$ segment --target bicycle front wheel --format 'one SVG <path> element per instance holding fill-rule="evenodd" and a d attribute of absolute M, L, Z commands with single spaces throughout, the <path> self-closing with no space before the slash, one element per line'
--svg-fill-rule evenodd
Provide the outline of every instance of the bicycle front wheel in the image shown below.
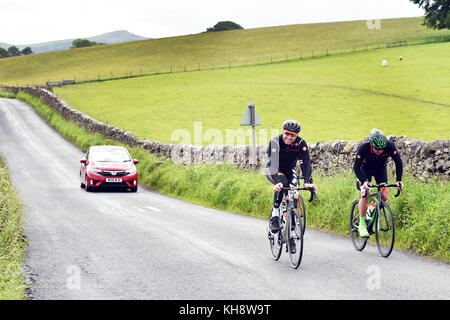
<path fill-rule="evenodd" d="M 395 230 L 394 217 L 392 211 L 390 207 L 387 203 L 381 203 L 378 213 L 376 217 L 375 226 L 376 239 L 379 253 L 384 257 L 388 257 L 391 253 L 393 249 L 394 245 L 395 237 Z"/>
<path fill-rule="evenodd" d="M 354 246 L 356 250 L 361 251 L 364 249 L 367 243 L 367 238 L 364 238 L 360 237 L 359 230 L 359 226 L 360 218 L 359 209 L 358 204 L 359 206 L 359 201 L 358 199 L 353 202 L 350 214 L 350 229 L 352 241 Z"/>
<path fill-rule="evenodd" d="M 269 227 L 267 229 L 270 247 L 272 256 L 274 260 L 278 260 L 280 257 L 282 250 L 282 246 L 281 231 L 274 234 L 271 233 Z"/>
<path fill-rule="evenodd" d="M 301 262 L 303 251 L 303 237 L 302 218 L 298 210 L 294 209 L 288 215 L 288 220 L 286 225 L 287 231 L 287 245 L 291 264 L 293 268 L 297 269 Z"/>
<path fill-rule="evenodd" d="M 301 217 L 302 227 L 302 235 L 304 235 L 306 227 L 306 214 L 304 202 L 302 197 L 299 194 L 298 204 L 299 212 Z"/>

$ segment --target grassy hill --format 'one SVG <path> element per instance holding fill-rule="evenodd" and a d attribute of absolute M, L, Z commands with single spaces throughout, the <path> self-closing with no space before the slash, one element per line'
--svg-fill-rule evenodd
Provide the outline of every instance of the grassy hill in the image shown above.
<path fill-rule="evenodd" d="M 450 91 L 447 83 L 450 78 L 450 69 L 441 67 L 450 65 L 450 43 L 443 43 L 364 51 L 327 57 L 322 59 L 299 60 L 267 65 L 206 71 L 168 74 L 55 88 L 55 92 L 73 107 L 99 120 L 131 131 L 140 137 L 172 143 L 172 134 L 178 129 L 188 130 L 194 143 L 194 121 L 201 121 L 203 133 L 210 129 L 218 129 L 222 140 L 208 141 L 206 136 L 200 138 L 202 144 L 243 144 L 236 141 L 227 141 L 227 129 L 237 130 L 242 116 L 249 101 L 253 101 L 263 124 L 258 130 L 258 143 L 265 144 L 286 118 L 298 119 L 302 125 L 302 136 L 310 143 L 321 140 L 352 139 L 359 140 L 368 134 L 373 127 L 381 128 L 386 134 L 401 135 L 429 140 L 450 138 Z M 389 62 L 388 67 L 382 67 L 380 62 L 385 59 Z M 402 61 L 397 60 L 399 56 L 405 57 Z M 248 136 L 244 143 L 250 143 Z"/>
<path fill-rule="evenodd" d="M 42 84 L 48 81 L 59 81 L 65 79 L 74 79 L 78 81 L 85 81 L 91 79 L 105 79 L 121 77 L 131 74 L 147 74 L 161 72 L 207 69 L 222 67 L 268 63 L 276 61 L 336 53 L 370 48 L 385 47 L 386 41 L 407 40 L 409 44 L 428 42 L 449 39 L 450 31 L 438 31 L 426 29 L 422 24 L 422 18 L 413 18 L 386 19 L 381 21 L 381 29 L 369 29 L 365 20 L 345 22 L 306 24 L 197 34 L 184 36 L 139 41 L 95 47 L 44 53 L 5 59 L 0 59 L 0 83 L 13 85 L 30 84 Z"/>

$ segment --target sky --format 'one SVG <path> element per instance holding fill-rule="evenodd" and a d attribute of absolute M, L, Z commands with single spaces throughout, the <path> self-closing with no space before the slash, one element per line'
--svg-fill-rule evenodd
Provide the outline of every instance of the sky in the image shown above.
<path fill-rule="evenodd" d="M 77 38 L 85 38 L 117 30 L 125 30 L 138 35 L 150 38 L 159 38 L 199 33 L 221 21 L 234 21 L 246 29 L 284 25 L 325 22 L 360 20 L 423 16 L 424 11 L 408 0 L 220 0 L 78 0 L 74 1 L 60 0 L 0 0 L 0 42 L 17 45 L 31 44 L 50 41 Z"/>

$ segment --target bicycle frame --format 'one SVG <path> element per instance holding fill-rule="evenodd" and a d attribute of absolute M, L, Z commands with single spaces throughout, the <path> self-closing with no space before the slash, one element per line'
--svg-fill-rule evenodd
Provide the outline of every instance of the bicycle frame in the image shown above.
<path fill-rule="evenodd" d="M 368 227 L 370 231 L 368 232 L 373 234 L 375 232 L 371 232 L 375 223 L 380 217 L 381 207 L 385 205 L 385 203 L 382 199 L 382 195 L 381 190 L 382 188 L 391 187 L 399 187 L 395 184 L 388 184 L 372 185 L 368 184 L 370 188 L 377 188 L 377 192 L 372 193 L 368 195 L 368 198 L 375 196 L 376 196 L 376 206 L 374 212 L 374 213 L 371 218 L 370 223 Z M 398 190 L 396 195 L 394 196 L 397 197 L 400 195 L 400 190 Z M 385 216 L 386 225 L 388 225 L 387 217 Z M 380 223 L 378 223 L 378 226 L 380 226 Z M 385 231 L 387 230 L 382 230 Z"/>
<path fill-rule="evenodd" d="M 300 202 L 301 197 L 298 191 L 306 190 L 310 192 L 311 194 L 309 201 L 310 202 L 312 202 L 316 197 L 316 195 L 314 189 L 301 188 L 297 187 L 298 188 L 292 187 L 283 187 L 282 190 L 288 190 L 288 195 L 283 197 L 283 202 L 281 203 L 286 203 L 286 213 L 291 213 L 295 208 L 296 210 L 295 203 L 295 197 L 296 195 L 300 196 L 296 199 Z M 301 214 L 302 218 L 305 213 L 302 207 Z M 283 241 L 285 241 L 286 240 L 283 233 Z M 288 221 L 286 218 L 286 225 Z M 284 214 L 282 211 L 282 215 Z M 301 207 L 301 205 L 298 206 Z"/>

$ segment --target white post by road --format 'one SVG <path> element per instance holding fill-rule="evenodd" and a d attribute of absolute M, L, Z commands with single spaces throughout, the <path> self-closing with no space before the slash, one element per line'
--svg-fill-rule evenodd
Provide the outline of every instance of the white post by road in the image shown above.
<path fill-rule="evenodd" d="M 256 130 L 255 126 L 257 125 L 261 125 L 261 121 L 256 111 L 254 104 L 250 101 L 249 105 L 248 105 L 240 124 L 242 126 L 252 126 L 252 145 L 250 148 L 250 163 L 253 167 L 255 171 L 256 169 L 257 162 L 256 159 Z"/>

